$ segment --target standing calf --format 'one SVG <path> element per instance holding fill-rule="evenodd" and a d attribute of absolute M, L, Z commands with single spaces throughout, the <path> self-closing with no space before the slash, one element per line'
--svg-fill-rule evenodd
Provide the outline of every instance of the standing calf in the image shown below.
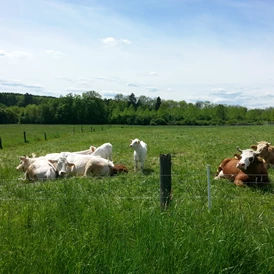
<path fill-rule="evenodd" d="M 134 169 L 136 172 L 138 168 L 138 164 L 140 161 L 140 171 L 143 172 L 144 164 L 146 158 L 147 150 L 147 145 L 145 142 L 141 141 L 137 138 L 133 140 L 130 140 L 130 144 L 129 146 L 134 149 L 134 155 L 133 153 L 134 159 Z"/>

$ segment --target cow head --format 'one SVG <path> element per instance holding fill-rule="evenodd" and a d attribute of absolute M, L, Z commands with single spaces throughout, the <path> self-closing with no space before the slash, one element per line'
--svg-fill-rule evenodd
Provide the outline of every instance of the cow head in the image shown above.
<path fill-rule="evenodd" d="M 241 155 L 237 157 L 239 160 L 239 161 L 236 166 L 238 168 L 242 170 L 246 170 L 255 160 L 257 156 L 258 154 L 259 156 L 259 152 L 255 151 L 251 149 L 249 149 L 241 150 L 237 145 L 237 149 L 240 153 L 241 151 Z"/>
<path fill-rule="evenodd" d="M 140 140 L 136 138 L 137 139 L 132 140 L 131 138 L 129 147 L 132 147 L 134 149 L 139 145 L 141 141 Z"/>
<path fill-rule="evenodd" d="M 57 172 L 59 176 L 65 176 L 65 175 L 70 173 L 71 172 L 71 168 L 75 165 L 73 163 L 69 163 L 67 159 L 67 155 L 60 155 L 58 159 L 59 160 L 49 160 L 55 167 Z"/>
<path fill-rule="evenodd" d="M 20 162 L 18 166 L 17 165 L 16 170 L 19 170 L 26 171 L 27 167 L 28 169 L 29 163 L 29 157 L 27 156 L 20 156 Z"/>
<path fill-rule="evenodd" d="M 268 151 L 269 146 L 270 148 L 271 143 L 269 142 L 263 141 L 259 141 L 261 142 L 257 142 L 257 145 L 251 145 L 250 147 L 255 150 L 261 154 Z"/>

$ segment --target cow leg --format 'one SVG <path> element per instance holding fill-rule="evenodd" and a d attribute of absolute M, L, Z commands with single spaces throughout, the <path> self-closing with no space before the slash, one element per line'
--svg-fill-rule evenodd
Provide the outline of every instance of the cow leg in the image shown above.
<path fill-rule="evenodd" d="M 135 159 L 134 170 L 135 171 L 139 170 L 138 169 L 138 160 Z"/>
<path fill-rule="evenodd" d="M 242 182 L 244 181 L 238 180 L 234 180 L 234 184 L 238 186 L 241 186 L 242 187 L 246 185 Z"/>
<path fill-rule="evenodd" d="M 144 162 L 142 160 L 140 163 L 140 172 L 143 173 Z"/>
<path fill-rule="evenodd" d="M 249 176 L 245 174 L 241 173 L 242 174 L 239 174 L 235 177 L 234 184 L 238 186 L 245 186 L 244 182 L 248 180 L 249 178 Z"/>
<path fill-rule="evenodd" d="M 223 170 L 220 170 L 222 171 L 218 171 L 220 172 L 216 174 L 214 178 L 215 180 L 219 180 L 220 179 L 225 178 L 223 172 Z"/>

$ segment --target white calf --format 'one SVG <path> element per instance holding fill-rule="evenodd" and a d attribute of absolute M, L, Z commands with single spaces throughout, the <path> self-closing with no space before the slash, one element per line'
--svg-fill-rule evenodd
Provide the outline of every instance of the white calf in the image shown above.
<path fill-rule="evenodd" d="M 134 149 L 134 169 L 136 172 L 138 168 L 138 164 L 140 161 L 140 171 L 143 172 L 144 164 L 146 158 L 147 150 L 147 145 L 145 142 L 141 141 L 137 138 L 133 140 L 130 140 L 130 144 L 129 146 Z"/>
<path fill-rule="evenodd" d="M 95 156 L 99 156 L 103 158 L 108 159 L 111 161 L 112 161 L 112 145 L 109 143 L 105 143 L 103 144 L 97 148 L 95 150 L 91 155 Z"/>

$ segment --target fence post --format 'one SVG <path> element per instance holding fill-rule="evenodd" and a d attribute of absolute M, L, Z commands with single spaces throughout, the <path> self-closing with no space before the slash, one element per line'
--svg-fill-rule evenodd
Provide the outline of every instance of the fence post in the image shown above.
<path fill-rule="evenodd" d="M 27 143 L 26 134 L 25 130 L 24 133 L 24 142 Z"/>
<path fill-rule="evenodd" d="M 44 139 L 47 140 L 46 132 L 44 132 Z"/>
<path fill-rule="evenodd" d="M 160 154 L 160 203 L 161 209 L 166 209 L 170 202 L 171 198 L 171 155 L 169 154 Z"/>
<path fill-rule="evenodd" d="M 81 125 L 81 132 L 83 132 L 83 127 Z"/>
<path fill-rule="evenodd" d="M 2 140 L 0 136 L 0 149 L 3 149 L 2 144 Z"/>
<path fill-rule="evenodd" d="M 210 186 L 210 167 L 211 166 L 207 165 L 207 177 L 208 193 L 208 208 L 210 211 L 211 207 L 211 193 L 210 189 L 211 191 Z"/>

